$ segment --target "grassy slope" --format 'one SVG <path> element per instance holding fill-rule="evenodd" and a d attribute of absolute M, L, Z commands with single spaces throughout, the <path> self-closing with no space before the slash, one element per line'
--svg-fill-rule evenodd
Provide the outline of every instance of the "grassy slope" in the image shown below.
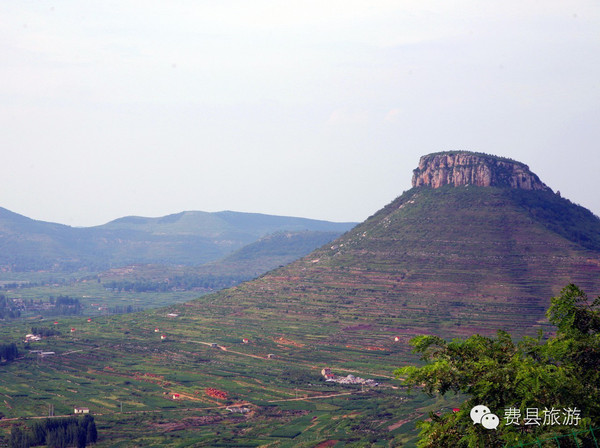
<path fill-rule="evenodd" d="M 302 231 L 306 230 L 343 232 L 352 227 L 354 223 L 337 223 L 299 218 L 246 213 L 228 212 L 209 213 L 203 212 L 184 212 L 159 218 L 128 217 L 119 219 L 100 226 L 85 228 L 74 228 L 58 224 L 33 220 L 0 208 L 0 265 L 14 271 L 34 271 L 38 270 L 71 271 L 86 268 L 92 271 L 138 263 L 198 265 L 219 259 L 268 234 L 279 231 Z"/>
<path fill-rule="evenodd" d="M 75 326 L 78 331 L 43 341 L 38 345 L 58 354 L 39 362 L 34 354 L 3 368 L 1 388 L 7 417 L 45 413 L 50 401 L 58 412 L 68 412 L 73 405 L 90 406 L 98 415 L 102 446 L 133 446 L 219 446 L 315 446 L 319 441 L 336 440 L 336 446 L 365 445 L 372 440 L 384 447 L 393 438 L 414 441 L 414 422 L 423 417 L 426 410 L 452 407 L 453 403 L 431 403 L 418 396 L 407 397 L 389 377 L 394 368 L 413 361 L 406 344 L 411 336 L 429 331 L 447 336 L 469 335 L 476 331 L 488 333 L 503 327 L 514 333 L 537 326 L 551 295 L 570 280 L 580 283 L 592 295 L 597 294 L 600 265 L 598 253 L 567 239 L 550 227 L 559 225 L 515 200 L 507 190 L 471 188 L 412 189 L 339 239 L 296 262 L 240 286 L 184 304 L 137 315 L 59 322 L 62 330 Z M 362 393 L 359 389 L 327 384 L 320 379 L 319 370 L 327 366 L 337 373 L 381 379 L 386 386 Z M 211 399 L 203 392 L 207 386 L 227 391 L 232 402 L 245 402 L 254 412 L 245 416 L 234 415 L 216 407 L 223 402 Z M 6 341 L 29 331 L 21 322 L 0 329 Z M 294 401 L 295 395 L 312 397 L 348 391 L 350 395 Z M 178 402 L 167 399 L 173 391 L 190 397 Z M 588 216 L 581 225 L 593 230 L 596 217 Z M 215 342 L 228 350 L 213 349 L 201 342 Z M 576 213 L 566 201 L 563 214 Z M 167 342 L 158 342 L 161 332 L 167 335 Z M 121 401 L 129 413 L 119 414 Z M 554 207 L 537 204 L 536 209 L 545 210 Z M 179 314 L 175 319 L 166 316 L 170 311 Z M 265 360 L 266 354 L 276 354 L 275 359 Z M 7 428 L 14 423 L 5 421 L 1 426 Z M 392 426 L 404 420 L 411 421 L 404 425 Z M 251 344 L 239 342 L 246 336 Z"/>
<path fill-rule="evenodd" d="M 430 331 L 446 336 L 455 336 L 494 332 L 499 328 L 532 330 L 540 323 L 549 298 L 571 281 L 578 283 L 592 295 L 600 292 L 600 257 L 597 251 L 588 250 L 549 229 L 548 223 L 538 219 L 512 198 L 511 193 L 504 189 L 468 187 L 464 188 L 420 189 L 410 190 L 372 217 L 327 247 L 251 283 L 223 292 L 211 300 L 221 306 L 234 306 L 249 314 L 268 308 L 284 311 L 283 319 L 297 314 L 327 323 L 336 329 L 336 338 L 343 338 L 343 328 L 349 326 L 348 317 L 358 312 L 360 324 L 413 335 L 417 332 Z M 572 204 L 562 199 L 563 213 L 571 213 Z M 599 226 L 593 214 L 586 225 Z M 382 338 L 372 334 L 373 343 Z"/>

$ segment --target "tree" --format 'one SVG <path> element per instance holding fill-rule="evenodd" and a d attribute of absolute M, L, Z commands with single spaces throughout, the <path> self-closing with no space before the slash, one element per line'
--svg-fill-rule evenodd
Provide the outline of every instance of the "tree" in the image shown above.
<path fill-rule="evenodd" d="M 26 439 L 24 434 L 22 430 L 18 427 L 13 427 L 11 430 L 11 434 L 9 442 L 9 448 L 19 448 L 26 447 L 27 445 Z"/>
<path fill-rule="evenodd" d="M 98 435 L 96 425 L 92 416 L 88 415 L 86 415 L 84 419 L 84 425 L 86 425 L 87 429 L 86 442 L 89 443 L 96 443 Z"/>
<path fill-rule="evenodd" d="M 86 429 L 82 426 L 78 426 L 80 427 L 77 427 L 77 435 L 76 439 L 77 443 L 77 448 L 85 448 L 86 446 L 87 437 L 87 433 Z"/>
<path fill-rule="evenodd" d="M 9 448 L 26 448 L 35 446 L 46 445 L 51 448 L 59 448 L 72 447 L 85 448 L 88 443 L 95 443 L 97 440 L 97 431 L 94 419 L 91 415 L 87 415 L 82 419 L 73 417 L 58 419 L 47 419 L 42 422 L 35 422 L 31 428 L 22 429 L 17 426 L 12 429 L 9 444 Z"/>
<path fill-rule="evenodd" d="M 424 448 L 445 446 L 473 448 L 483 446 L 487 448 L 501 447 L 530 442 L 556 434 L 565 434 L 588 425 L 599 426 L 600 419 L 600 297 L 591 303 L 577 286 L 570 284 L 562 290 L 560 296 L 552 298 L 547 314 L 549 321 L 557 327 L 556 334 L 546 339 L 540 331 L 537 338 L 526 337 L 516 344 L 508 333 L 499 330 L 496 337 L 472 336 L 465 340 L 456 339 L 450 342 L 435 336 L 419 336 L 410 342 L 426 364 L 420 367 L 410 366 L 395 371 L 397 377 L 405 377 L 405 383 L 411 386 L 421 386 L 427 394 L 463 393 L 468 397 L 459 411 L 439 416 L 432 413 L 430 420 L 420 424 L 420 438 L 418 446 Z M 476 405 L 485 405 L 500 418 L 500 424 L 495 432 L 473 422 L 469 411 Z M 554 409 L 561 411 L 561 418 L 545 425 L 531 424 L 535 409 L 540 413 Z M 562 415 L 566 410 L 577 411 L 576 418 L 569 421 Z M 578 437 L 585 445 L 585 434 Z"/>

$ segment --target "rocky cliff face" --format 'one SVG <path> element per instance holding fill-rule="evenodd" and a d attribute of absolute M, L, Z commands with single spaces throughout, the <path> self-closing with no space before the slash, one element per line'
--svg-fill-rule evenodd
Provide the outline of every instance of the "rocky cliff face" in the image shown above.
<path fill-rule="evenodd" d="M 413 171 L 412 187 L 429 186 L 433 188 L 438 188 L 444 185 L 462 186 L 467 185 L 484 186 L 495 186 L 515 188 L 529 190 L 544 190 L 551 191 L 525 164 L 511 160 L 483 154 L 467 152 L 449 152 L 432 154 L 421 157 L 418 168 Z"/>

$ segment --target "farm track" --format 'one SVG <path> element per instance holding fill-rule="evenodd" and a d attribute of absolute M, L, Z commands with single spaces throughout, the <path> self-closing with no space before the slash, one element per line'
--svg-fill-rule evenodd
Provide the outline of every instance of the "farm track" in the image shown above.
<path fill-rule="evenodd" d="M 207 407 L 195 408 L 191 407 L 187 408 L 167 409 L 144 410 L 120 412 L 116 411 L 111 413 L 93 413 L 94 416 L 119 415 L 149 414 L 154 413 L 179 412 L 201 412 L 209 410 L 225 409 L 233 406 L 228 404 L 227 405 L 211 406 Z M 362 391 L 351 391 L 353 392 L 348 392 L 324 395 L 319 395 L 307 397 L 290 398 L 274 400 L 269 400 L 268 403 L 276 403 L 300 401 L 309 401 L 315 399 L 320 399 L 335 398 L 343 396 L 355 395 L 365 393 Z M 61 415 L 54 415 L 50 416 L 46 415 L 40 416 L 29 416 L 9 418 L 3 418 L 1 422 L 30 420 L 54 418 L 64 418 L 73 417 L 73 414 L 65 414 Z M 243 405 L 252 406 L 252 403 L 244 402 Z M 240 403 L 236 403 L 238 406 Z"/>
<path fill-rule="evenodd" d="M 236 354 L 244 356 L 251 357 L 256 359 L 267 360 L 268 358 L 241 352 L 230 350 L 228 348 L 223 346 L 217 345 L 216 349 L 217 348 L 225 352 L 230 353 Z M 189 340 L 187 341 L 183 341 L 185 342 L 201 344 L 205 345 L 210 346 L 213 344 L 211 343 L 206 342 Z"/>
<path fill-rule="evenodd" d="M 364 392 L 361 391 L 355 391 L 351 392 L 346 392 L 342 393 L 325 395 L 321 395 L 309 397 L 304 397 L 284 399 L 273 400 L 267 401 L 270 403 L 286 402 L 297 401 L 308 401 L 314 399 L 322 399 L 338 397 L 343 396 L 354 395 L 359 394 Z"/>
<path fill-rule="evenodd" d="M 206 410 L 225 409 L 232 405 L 220 405 L 216 406 L 199 408 L 187 408 L 167 409 L 145 410 L 134 411 L 118 412 L 118 411 L 110 413 L 93 413 L 92 415 L 96 416 L 117 415 L 129 415 L 138 414 L 157 413 L 190 411 L 201 412 Z M 73 417 L 74 414 L 63 414 L 65 415 L 41 416 L 29 416 L 9 418 L 3 418 L 0 422 L 29 420 L 55 418 L 64 418 Z"/>
<path fill-rule="evenodd" d="M 348 369 L 340 368 L 333 366 L 332 369 L 334 370 L 352 373 L 359 373 L 359 374 L 386 378 L 391 379 L 396 379 L 395 377 L 378 373 L 364 372 L 352 369 Z M 217 345 L 217 349 L 218 348 L 225 352 L 249 357 L 266 361 L 272 362 L 273 360 L 266 357 L 240 352 L 228 349 L 225 347 Z M 276 361 L 280 361 L 292 363 L 296 365 L 300 364 L 306 367 L 315 368 L 315 366 L 308 362 L 296 360 L 287 360 L 280 357 Z M 196 343 L 210 346 L 213 344 L 206 342 L 189 340 L 184 342 Z"/>

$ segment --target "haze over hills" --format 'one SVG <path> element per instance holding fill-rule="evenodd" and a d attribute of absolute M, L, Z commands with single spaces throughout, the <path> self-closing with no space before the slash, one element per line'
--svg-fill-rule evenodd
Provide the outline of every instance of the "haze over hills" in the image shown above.
<path fill-rule="evenodd" d="M 227 211 L 212 213 L 193 211 L 183 212 L 158 218 L 124 217 L 100 226 L 80 228 L 34 220 L 0 208 L 0 267 L 6 271 L 35 271 L 39 270 L 70 271 L 85 269 L 93 271 L 139 263 L 173 265 L 198 265 L 217 260 L 271 233 L 285 231 L 294 232 L 305 231 L 342 233 L 352 227 L 355 223 L 336 223 L 309 219 Z"/>
<path fill-rule="evenodd" d="M 346 328 L 360 328 L 375 343 L 385 343 L 391 331 L 408 335 L 429 332 L 445 335 L 468 335 L 506 329 L 529 333 L 543 322 L 550 298 L 569 282 L 577 283 L 592 296 L 600 293 L 600 220 L 589 211 L 556 194 L 522 163 L 484 154 L 455 151 L 424 156 L 414 172 L 413 187 L 351 231 L 300 260 L 252 281 L 215 295 L 210 304 L 235 308 L 236 312 L 257 318 L 266 309 L 281 311 L 280 319 L 296 322 L 299 315 L 326 323 L 330 328 L 331 340 L 345 341 Z M 204 299 L 195 303 L 204 307 Z"/>
<path fill-rule="evenodd" d="M 415 422 L 428 418 L 427 412 L 451 412 L 463 398 L 430 401 L 421 394 L 408 395 L 391 375 L 395 368 L 414 361 L 407 340 L 416 335 L 431 333 L 446 337 L 493 333 L 502 327 L 514 335 L 530 334 L 545 323 L 543 317 L 551 296 L 572 280 L 592 297 L 600 291 L 600 222 L 595 215 L 552 192 L 524 164 L 484 154 L 449 152 L 422 157 L 413 179 L 414 187 L 359 225 L 301 259 L 241 285 L 188 302 L 131 314 L 66 317 L 36 322 L 44 333 L 54 334 L 30 345 L 50 355 L 29 354 L 3 365 L 0 390 L 6 401 L 0 432 L 22 422 L 8 419 L 47 416 L 49 403 L 59 413 L 71 413 L 74 406 L 87 406 L 100 423 L 100 446 L 130 445 L 149 446 L 317 446 L 369 446 L 394 440 L 403 446 L 415 446 Z M 242 266 L 246 259 L 278 260 L 288 244 L 301 248 L 304 232 L 280 232 L 248 245 L 218 263 L 203 266 L 218 270 L 220 263 Z M 3 339 L 11 342 L 34 330 L 30 319 L 15 319 L 0 326 Z M 124 220 L 113 225 L 158 226 L 155 222 Z"/>
<path fill-rule="evenodd" d="M 266 272 L 294 261 L 340 236 L 341 232 L 309 231 L 286 231 L 269 234 L 221 259 L 198 266 L 170 266 L 149 264 L 131 265 L 102 272 L 98 277 L 106 288 L 142 292 L 172 290 L 193 290 L 203 292 L 210 292 L 239 284 L 244 281 L 250 280 Z"/>

